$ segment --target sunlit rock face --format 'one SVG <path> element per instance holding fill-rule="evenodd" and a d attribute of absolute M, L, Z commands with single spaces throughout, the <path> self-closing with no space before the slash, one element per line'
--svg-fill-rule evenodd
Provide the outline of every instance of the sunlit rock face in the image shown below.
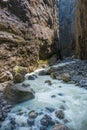
<path fill-rule="evenodd" d="M 51 47 L 55 42 L 58 43 L 58 27 L 57 18 L 56 5 L 54 0 L 9 0 L 0 0 L 0 67 L 6 66 L 4 67 L 7 68 L 12 68 L 16 65 L 17 65 L 25 67 L 34 66 L 34 67 L 38 65 L 38 62 L 39 58 L 44 59 L 48 58 L 52 55 L 52 51 Z"/>
<path fill-rule="evenodd" d="M 60 0 L 59 3 L 59 21 L 60 37 L 60 42 L 62 49 L 62 54 L 65 56 L 72 56 L 75 52 L 74 53 L 75 49 L 75 18 L 76 14 L 77 0 Z"/>
<path fill-rule="evenodd" d="M 77 42 L 75 43 L 77 43 L 77 47 L 76 47 L 78 58 L 85 59 L 87 59 L 87 0 L 78 0 L 77 14 L 76 23 L 76 38 Z"/>

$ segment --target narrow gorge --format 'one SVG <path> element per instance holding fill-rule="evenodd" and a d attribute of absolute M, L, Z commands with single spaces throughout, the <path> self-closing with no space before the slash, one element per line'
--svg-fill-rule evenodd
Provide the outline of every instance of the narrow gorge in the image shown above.
<path fill-rule="evenodd" d="M 87 5 L 86 0 L 0 0 L 0 130 L 87 130 L 87 80 L 87 13 L 86 9 Z"/>

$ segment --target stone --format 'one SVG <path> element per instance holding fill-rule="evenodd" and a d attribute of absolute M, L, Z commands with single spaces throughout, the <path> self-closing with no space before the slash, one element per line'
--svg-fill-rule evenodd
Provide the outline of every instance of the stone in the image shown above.
<path fill-rule="evenodd" d="M 57 126 L 56 124 L 52 130 L 70 130 L 68 127 L 62 124 L 57 124 Z"/>
<path fill-rule="evenodd" d="M 63 96 L 65 94 L 59 93 L 58 94 L 59 96 Z"/>
<path fill-rule="evenodd" d="M 50 67 L 47 72 L 49 75 L 50 75 L 55 72 L 56 72 L 56 68 L 54 67 Z"/>
<path fill-rule="evenodd" d="M 19 83 L 23 82 L 25 78 L 23 74 L 19 73 L 18 73 L 14 75 L 14 83 Z"/>
<path fill-rule="evenodd" d="M 42 70 L 38 72 L 40 73 L 39 74 L 40 76 L 49 75 L 49 74 L 46 70 Z"/>
<path fill-rule="evenodd" d="M 22 87 L 26 88 L 31 86 L 29 85 L 31 84 L 24 83 L 23 82 Z"/>
<path fill-rule="evenodd" d="M 44 82 L 51 86 L 52 84 L 53 83 L 49 80 L 47 80 Z"/>
<path fill-rule="evenodd" d="M 55 109 L 50 107 L 46 107 L 46 111 L 47 110 L 52 113 L 52 111 L 53 113 Z"/>
<path fill-rule="evenodd" d="M 34 80 L 38 77 L 35 75 L 29 75 L 28 78 L 28 80 Z"/>
<path fill-rule="evenodd" d="M 41 125 L 46 126 L 46 127 L 54 125 L 55 123 L 49 115 L 44 115 L 40 121 Z"/>
<path fill-rule="evenodd" d="M 27 72 L 27 68 L 26 67 L 18 66 L 17 65 L 13 68 L 13 72 L 16 74 L 19 73 L 25 75 Z"/>
<path fill-rule="evenodd" d="M 53 98 L 54 98 L 57 96 L 55 95 L 50 96 Z"/>
<path fill-rule="evenodd" d="M 9 71 L 5 71 L 1 73 L 0 76 L 0 83 L 7 82 L 5 81 L 13 80 L 13 76 L 11 72 Z"/>
<path fill-rule="evenodd" d="M 39 115 L 33 110 L 31 110 L 28 114 L 29 118 L 32 118 L 33 119 L 37 117 Z"/>
<path fill-rule="evenodd" d="M 27 119 L 27 124 L 28 122 L 29 126 L 34 126 L 35 122 L 35 120 L 33 119 Z"/>
<path fill-rule="evenodd" d="M 56 117 L 60 119 L 64 119 L 65 116 L 63 110 L 57 110 L 55 113 Z"/>
<path fill-rule="evenodd" d="M 79 83 L 81 87 L 87 88 L 87 79 L 82 79 Z"/>
<path fill-rule="evenodd" d="M 23 88 L 21 84 L 17 84 L 15 85 L 10 85 L 5 88 L 5 94 L 8 99 L 16 103 L 21 102 L 32 99 L 35 97 L 33 89 L 29 87 L 25 89 L 24 86 Z"/>
<path fill-rule="evenodd" d="M 46 130 L 46 126 L 42 126 L 41 125 L 40 130 Z"/>
<path fill-rule="evenodd" d="M 71 76 L 67 73 L 64 73 L 62 76 L 62 80 L 65 82 L 69 82 L 71 80 Z"/>
<path fill-rule="evenodd" d="M 50 74 L 50 77 L 53 79 L 60 79 L 59 73 L 58 72 L 54 72 Z"/>

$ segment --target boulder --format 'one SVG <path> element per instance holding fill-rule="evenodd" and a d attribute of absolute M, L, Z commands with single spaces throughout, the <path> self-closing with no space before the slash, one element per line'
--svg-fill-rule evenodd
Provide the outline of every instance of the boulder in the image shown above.
<path fill-rule="evenodd" d="M 70 130 L 68 127 L 62 124 L 58 124 L 54 126 L 53 130 Z"/>
<path fill-rule="evenodd" d="M 26 67 L 18 66 L 16 65 L 13 69 L 14 79 L 14 83 L 19 83 L 23 82 L 25 78 L 25 74 L 27 73 L 27 68 Z"/>
<path fill-rule="evenodd" d="M 60 119 L 64 119 L 64 115 L 65 116 L 63 111 L 61 110 L 59 110 L 55 112 L 56 117 Z"/>
<path fill-rule="evenodd" d="M 81 87 L 83 87 L 87 89 L 87 79 L 82 79 L 79 83 Z"/>
<path fill-rule="evenodd" d="M 47 80 L 44 82 L 51 86 L 52 84 L 53 83 L 49 80 Z"/>
<path fill-rule="evenodd" d="M 38 114 L 33 110 L 32 110 L 28 113 L 29 117 L 29 118 L 33 119 L 37 117 Z"/>
<path fill-rule="evenodd" d="M 69 82 L 71 79 L 70 75 L 68 74 L 70 73 L 64 73 L 62 76 L 62 80 L 65 82 Z"/>
<path fill-rule="evenodd" d="M 41 125 L 46 126 L 46 127 L 54 125 L 55 123 L 49 115 L 44 115 L 40 121 Z"/>
<path fill-rule="evenodd" d="M 17 84 L 15 85 L 10 85 L 5 88 L 5 93 L 7 98 L 12 101 L 16 103 L 21 102 L 32 99 L 35 97 L 34 92 L 32 88 L 28 87 L 25 89 L 26 88 L 21 85 L 22 84 Z"/>
<path fill-rule="evenodd" d="M 22 73 L 18 73 L 14 75 L 14 83 L 19 83 L 23 82 L 25 78 L 24 75 L 20 74 Z"/>

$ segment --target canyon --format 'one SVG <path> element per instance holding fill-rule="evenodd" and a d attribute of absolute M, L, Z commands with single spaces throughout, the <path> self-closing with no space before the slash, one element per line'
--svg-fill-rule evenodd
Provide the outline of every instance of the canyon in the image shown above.
<path fill-rule="evenodd" d="M 86 130 L 87 126 L 87 121 L 86 117 L 87 109 L 86 110 L 87 102 L 87 12 L 86 10 L 87 4 L 86 0 L 36 0 L 0 0 L 0 130 Z"/>

